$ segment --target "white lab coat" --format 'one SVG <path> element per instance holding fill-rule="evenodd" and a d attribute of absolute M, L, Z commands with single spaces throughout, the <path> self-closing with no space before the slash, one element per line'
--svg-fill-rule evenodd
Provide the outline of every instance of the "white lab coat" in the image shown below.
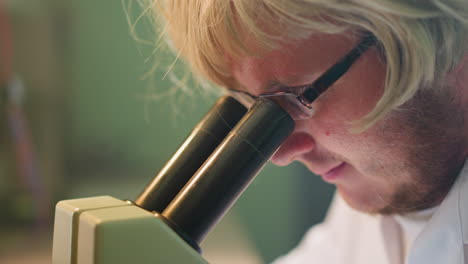
<path fill-rule="evenodd" d="M 448 195 L 426 223 L 414 241 L 405 257 L 402 252 L 401 238 L 398 234 L 399 226 L 395 221 L 393 217 L 367 214 L 358 212 L 350 208 L 339 195 L 336 195 L 325 221 L 309 230 L 299 245 L 287 255 L 276 260 L 273 264 L 291 264 L 314 263 L 341 264 L 364 264 L 368 263 L 379 264 L 468 264 L 468 159 L 461 173 Z"/>

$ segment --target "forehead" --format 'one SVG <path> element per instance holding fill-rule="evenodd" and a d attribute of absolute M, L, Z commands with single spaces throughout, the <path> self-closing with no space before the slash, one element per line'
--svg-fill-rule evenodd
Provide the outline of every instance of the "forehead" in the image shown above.
<path fill-rule="evenodd" d="M 356 41 L 350 37 L 343 34 L 313 34 L 301 40 L 285 40 L 273 50 L 265 52 L 255 52 L 255 48 L 252 48 L 254 55 L 234 58 L 229 56 L 230 67 L 231 73 L 242 88 L 253 94 L 258 94 L 263 92 L 267 92 L 272 84 L 279 83 L 289 86 L 294 86 L 307 84 L 311 82 L 348 52 Z"/>

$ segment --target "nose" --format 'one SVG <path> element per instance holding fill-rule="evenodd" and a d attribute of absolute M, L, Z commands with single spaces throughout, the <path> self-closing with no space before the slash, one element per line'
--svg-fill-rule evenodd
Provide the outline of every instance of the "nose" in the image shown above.
<path fill-rule="evenodd" d="M 296 129 L 286 140 L 281 146 L 279 150 L 272 156 L 271 160 L 274 164 L 279 166 L 283 166 L 287 165 L 296 160 L 302 155 L 311 151 L 315 148 L 316 143 L 312 136 L 304 131 Z"/>

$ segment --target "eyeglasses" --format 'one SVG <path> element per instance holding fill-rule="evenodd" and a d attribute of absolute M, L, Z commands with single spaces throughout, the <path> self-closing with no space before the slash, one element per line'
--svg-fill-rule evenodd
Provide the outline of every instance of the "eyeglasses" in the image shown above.
<path fill-rule="evenodd" d="M 266 93 L 255 96 L 247 92 L 228 88 L 228 93 L 245 106 L 249 108 L 253 105 L 255 101 L 261 98 L 267 98 L 275 102 L 288 112 L 294 120 L 306 119 L 312 117 L 314 113 L 312 103 L 325 91 L 349 70 L 349 69 L 368 48 L 376 44 L 376 39 L 374 35 L 369 32 L 354 48 L 326 71 L 311 84 L 300 86 L 288 87 L 286 91 L 282 91 L 271 93 Z"/>

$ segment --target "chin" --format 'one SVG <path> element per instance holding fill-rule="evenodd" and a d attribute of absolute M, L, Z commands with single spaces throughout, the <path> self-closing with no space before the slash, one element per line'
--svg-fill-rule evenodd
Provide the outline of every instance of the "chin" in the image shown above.
<path fill-rule="evenodd" d="M 373 214 L 383 213 L 382 211 L 387 207 L 383 200 L 383 198 L 376 195 L 372 195 L 368 192 L 359 191 L 357 192 L 350 192 L 338 186 L 337 185 L 337 189 L 340 195 L 350 207 L 356 210 L 364 213 Z"/>

